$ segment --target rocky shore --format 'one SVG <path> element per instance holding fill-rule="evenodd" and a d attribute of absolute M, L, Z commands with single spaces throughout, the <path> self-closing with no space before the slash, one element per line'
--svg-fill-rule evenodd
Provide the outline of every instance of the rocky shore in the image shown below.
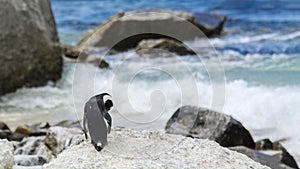
<path fill-rule="evenodd" d="M 193 138 L 167 134 L 159 131 L 136 131 L 128 129 L 114 128 L 108 138 L 109 144 L 102 152 L 97 152 L 90 143 L 90 140 L 85 140 L 82 133 L 72 133 L 69 128 L 59 127 L 51 127 L 50 130 L 56 134 L 52 134 L 53 138 L 51 145 L 56 145 L 57 147 L 49 148 L 49 146 L 44 147 L 52 150 L 50 156 L 53 155 L 51 162 L 46 164 L 47 160 L 43 159 L 43 155 L 17 155 L 19 147 L 13 153 L 13 143 L 16 148 L 16 143 L 1 140 L 0 161 L 0 168 L 27 168 L 22 166 L 41 168 L 79 168 L 158 168 L 239 168 L 254 168 L 258 169 L 269 168 L 251 160 L 246 156 L 222 147 L 215 142 L 204 139 L 193 139 Z M 22 143 L 27 142 L 27 152 L 34 151 L 32 146 L 39 146 L 34 149 L 42 149 L 41 145 L 36 145 L 42 137 L 28 138 L 24 139 Z M 50 145 L 47 139 L 51 138 L 48 134 L 44 140 L 46 145 Z M 29 143 L 29 139 L 34 139 L 36 143 Z M 43 152 L 44 156 L 48 153 Z M 73 127 L 71 130 L 76 130 Z M 38 151 L 37 154 L 42 152 Z M 65 147 L 67 144 L 68 148 Z"/>
<path fill-rule="evenodd" d="M 99 153 L 94 149 L 89 140 L 85 140 L 79 122 L 64 121 L 54 124 L 43 122 L 37 124 L 20 126 L 13 132 L 5 123 L 0 121 L 0 169 L 23 168 L 111 168 L 238 168 L 260 169 L 267 168 L 279 169 L 298 168 L 297 164 L 289 152 L 282 146 L 281 141 L 273 141 L 266 139 L 255 141 L 248 130 L 237 120 L 230 116 L 211 110 L 199 107 L 189 106 L 183 106 L 175 112 L 166 125 L 165 131 L 139 131 L 123 128 L 114 128 L 108 138 L 109 145 Z M 217 36 L 221 34 L 226 17 L 221 15 L 213 14 L 195 14 L 184 11 L 160 10 L 129 11 L 116 14 L 80 40 L 76 46 L 59 43 L 56 27 L 49 0 L 41 1 L 16 1 L 2 0 L 0 4 L 1 31 L 0 42 L 0 95 L 15 91 L 19 88 L 45 85 L 50 81 L 58 81 L 61 76 L 63 61 L 68 62 L 93 64 L 101 68 L 108 68 L 110 63 L 101 58 L 92 56 L 90 49 L 95 48 L 109 47 L 109 53 L 116 53 L 134 49 L 141 56 L 153 55 L 152 51 L 165 51 L 182 56 L 196 54 L 193 50 L 189 49 L 184 43 L 173 37 L 179 37 L 183 40 Z M 196 28 L 202 30 L 201 34 L 188 34 L 177 30 L 192 30 Z"/>
<path fill-rule="evenodd" d="M 134 167 L 139 168 L 207 168 L 266 168 L 281 169 L 298 168 L 297 164 L 294 159 L 282 145 L 280 141 L 273 142 L 268 139 L 266 139 L 255 142 L 250 133 L 241 123 L 230 116 L 207 109 L 190 106 L 183 106 L 175 112 L 166 125 L 166 132 L 150 130 L 139 131 L 123 128 L 114 128 L 108 138 L 108 145 L 101 152 L 97 152 L 92 145 L 89 140 L 85 140 L 79 121 L 63 121 L 55 124 L 51 124 L 44 122 L 32 125 L 19 126 L 13 133 L 4 122 L 0 122 L 0 138 L 1 139 L 0 161 L 6 161 L 1 163 L 0 168 L 36 167 L 53 168 L 105 168 L 109 167 L 118 168 L 130 168 Z"/>

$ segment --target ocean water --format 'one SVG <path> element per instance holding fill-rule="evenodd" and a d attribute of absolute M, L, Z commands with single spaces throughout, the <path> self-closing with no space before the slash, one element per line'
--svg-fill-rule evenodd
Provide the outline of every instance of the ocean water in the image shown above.
<path fill-rule="evenodd" d="M 7 122 L 12 127 L 26 123 L 32 123 L 45 120 L 54 122 L 65 119 L 81 119 L 84 102 L 93 94 L 105 91 L 111 93 L 119 101 L 112 113 L 114 126 L 122 126 L 140 129 L 154 128 L 163 130 L 167 120 L 178 107 L 184 104 L 197 105 L 214 109 L 230 115 L 242 122 L 245 127 L 249 129 L 255 140 L 269 138 L 275 141 L 284 138 L 288 139 L 283 143 L 292 154 L 300 161 L 300 132 L 297 127 L 300 119 L 300 2 L 293 0 L 284 0 L 272 1 L 268 0 L 252 1 L 221 0 L 211 3 L 204 1 L 151 1 L 147 0 L 135 1 L 123 1 L 119 0 L 109 1 L 66 1 L 52 0 L 52 6 L 56 21 L 60 40 L 65 43 L 75 44 L 87 33 L 117 12 L 135 9 L 143 9 L 158 8 L 184 10 L 192 12 L 211 12 L 226 15 L 228 19 L 225 25 L 223 34 L 219 37 L 211 38 L 209 42 L 214 49 L 210 51 L 200 58 L 196 56 L 157 58 L 140 57 L 132 50 L 119 54 L 109 56 L 100 51 L 96 52 L 96 56 L 104 57 L 110 64 L 111 69 L 99 69 L 92 65 L 64 63 L 63 78 L 56 84 L 49 82 L 48 86 L 35 88 L 24 88 L 0 98 L 0 119 Z M 199 44 L 203 43 L 203 39 L 185 42 L 189 46 L 201 51 Z M 218 68 L 209 70 L 209 64 L 219 63 Z M 219 81 L 215 74 L 220 75 Z M 220 69 L 225 72 L 216 72 Z M 219 104 L 214 104 L 215 100 Z"/>

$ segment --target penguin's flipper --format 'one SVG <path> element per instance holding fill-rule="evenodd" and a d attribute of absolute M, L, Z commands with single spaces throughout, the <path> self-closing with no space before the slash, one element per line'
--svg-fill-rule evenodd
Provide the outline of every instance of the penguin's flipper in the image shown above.
<path fill-rule="evenodd" d="M 83 131 L 85 135 L 85 139 L 87 139 L 88 138 L 87 133 L 87 126 L 86 128 L 87 122 L 87 118 L 86 113 L 87 115 L 87 109 L 86 104 L 84 110 L 83 122 L 83 126 L 82 131 Z"/>
<path fill-rule="evenodd" d="M 87 133 L 84 129 L 83 131 L 85 135 L 85 139 L 87 140 Z"/>
<path fill-rule="evenodd" d="M 109 134 L 111 130 L 111 127 L 112 126 L 108 125 L 108 130 L 107 128 L 108 132 Z"/>
<path fill-rule="evenodd" d="M 105 116 L 104 116 L 108 124 L 108 133 L 110 133 L 111 129 L 112 120 L 111 116 L 107 113 L 106 112 Z"/>

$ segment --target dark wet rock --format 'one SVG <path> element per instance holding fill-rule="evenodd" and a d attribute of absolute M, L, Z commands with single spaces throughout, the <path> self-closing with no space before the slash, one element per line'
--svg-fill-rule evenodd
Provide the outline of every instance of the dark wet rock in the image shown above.
<path fill-rule="evenodd" d="M 97 67 L 102 68 L 109 68 L 109 63 L 104 60 L 104 59 L 97 56 L 93 57 L 95 56 L 89 56 L 83 60 L 73 59 L 64 59 L 68 62 L 75 63 L 80 63 L 91 64 Z"/>
<path fill-rule="evenodd" d="M 65 149 L 77 141 L 75 140 L 82 136 L 83 133 L 81 129 L 77 128 L 68 128 L 56 126 L 55 127 L 51 127 L 48 131 L 45 140 L 46 145 L 48 146 L 54 155 L 56 155 L 60 153 Z"/>
<path fill-rule="evenodd" d="M 291 154 L 281 145 L 282 156 L 281 161 L 283 163 L 293 168 L 297 168 L 297 169 L 299 168 L 295 160 Z"/>
<path fill-rule="evenodd" d="M 139 43 L 136 48 L 136 52 L 139 54 L 151 54 L 153 50 L 154 52 L 158 50 L 158 52 L 161 51 L 167 51 L 181 56 L 186 55 L 194 55 L 195 53 L 193 50 L 189 49 L 181 42 L 180 42 L 170 39 L 162 38 L 164 39 L 159 39 L 143 40 L 140 42 Z"/>
<path fill-rule="evenodd" d="M 299 168 L 296 166 L 292 166 L 285 163 L 281 160 L 284 158 L 284 153 L 281 151 L 277 150 L 267 150 L 269 151 L 263 150 L 256 150 L 250 149 L 246 147 L 242 146 L 237 146 L 239 147 L 231 147 L 228 149 L 244 154 L 255 161 L 267 166 L 268 166 L 273 169 L 284 169 Z"/>
<path fill-rule="evenodd" d="M 223 27 L 224 24 L 226 20 L 226 16 L 218 14 L 206 13 L 196 13 L 195 16 L 195 20 L 202 24 L 208 31 L 206 34 L 210 36 L 219 35 L 221 34 Z"/>
<path fill-rule="evenodd" d="M 23 138 L 28 137 L 26 135 L 18 133 L 15 133 L 9 130 L 0 130 L 0 139 L 6 139 L 10 141 L 21 141 Z"/>
<path fill-rule="evenodd" d="M 257 141 L 255 144 L 255 149 L 258 150 L 273 150 L 273 142 L 269 139 L 264 139 Z"/>
<path fill-rule="evenodd" d="M 140 10 L 124 12 L 118 14 L 110 18 L 100 26 L 90 33 L 85 36 L 78 44 L 79 46 L 84 47 L 88 46 L 99 47 L 113 47 L 114 52 L 119 52 L 127 50 L 136 47 L 138 43 L 142 40 L 146 39 L 150 39 L 171 38 L 183 41 L 188 40 L 192 40 L 195 38 L 201 38 L 206 36 L 210 36 L 214 35 L 217 30 L 212 30 L 211 31 L 212 27 L 207 27 L 198 22 L 193 14 L 188 12 L 183 11 L 161 10 L 151 9 L 153 10 Z M 199 29 L 203 32 L 204 33 L 199 33 Z"/>
<path fill-rule="evenodd" d="M 46 135 L 47 129 L 50 128 L 50 124 L 47 122 L 39 122 L 41 123 L 37 123 L 32 125 L 27 125 L 19 126 L 16 128 L 15 133 L 18 133 L 29 136 L 39 136 Z"/>
<path fill-rule="evenodd" d="M 55 45 L 57 49 L 61 50 L 64 60 L 68 62 L 77 63 L 85 63 L 92 64 L 100 68 L 108 68 L 109 66 L 109 64 L 102 58 L 98 56 L 96 56 L 90 55 L 90 53 L 89 49 L 83 49 L 77 46 L 75 46 L 64 44 L 59 43 Z"/>
<path fill-rule="evenodd" d="M 47 129 L 51 127 L 49 123 L 47 122 L 41 122 L 39 123 L 34 124 L 31 126 L 39 129 Z"/>
<path fill-rule="evenodd" d="M 263 139 L 256 142 L 256 150 L 271 150 L 280 152 L 280 162 L 290 167 L 295 168 L 299 168 L 294 158 L 293 157 L 280 142 L 283 141 L 284 141 L 284 139 L 273 142 L 269 139 Z"/>
<path fill-rule="evenodd" d="M 299 168 L 295 160 L 291 154 L 282 146 L 281 147 L 282 155 L 281 162 L 293 168 L 297 168 L 297 169 Z"/>
<path fill-rule="evenodd" d="M 0 130 L 10 130 L 6 123 L 5 123 L 1 121 L 0 122 Z"/>
<path fill-rule="evenodd" d="M 62 55 L 63 56 L 70 59 L 75 59 L 79 58 L 82 59 L 87 57 L 88 55 L 88 51 L 82 49 L 77 46 L 70 45 L 61 43 L 56 43 L 54 46 L 58 49 L 56 50 L 60 50 Z"/>
<path fill-rule="evenodd" d="M 74 121 L 68 120 L 64 120 L 59 122 L 55 124 L 53 125 L 55 126 L 66 127 L 70 128 L 71 127 L 81 128 L 80 129 L 82 128 L 80 122 L 81 121 Z"/>
<path fill-rule="evenodd" d="M 222 146 L 227 147 L 237 146 L 242 145 L 251 148 L 255 148 L 255 144 L 252 137 L 249 132 L 241 123 L 230 116 L 207 109 L 190 106 L 183 106 L 177 110 L 169 120 L 165 128 L 166 132 L 172 134 L 177 134 L 196 138 L 209 139 L 214 140 Z"/>
<path fill-rule="evenodd" d="M 100 68 L 108 68 L 109 66 L 109 64 L 103 59 L 99 57 L 95 56 L 89 56 L 86 60 L 85 62 L 91 64 L 92 64 Z"/>
<path fill-rule="evenodd" d="M 11 143 L 8 141 L 4 139 L 5 140 L 1 140 L 0 138 L 0 168 L 3 169 L 11 169 L 13 166 L 14 162 L 13 151 L 13 147 L 12 143 Z"/>
<path fill-rule="evenodd" d="M 25 125 L 23 126 L 18 126 L 15 131 L 15 133 L 18 133 L 29 136 L 41 136 L 46 135 L 47 129 L 48 128 L 38 128 L 34 126 Z"/>
<path fill-rule="evenodd" d="M 38 137 L 29 137 L 22 140 L 17 146 L 17 147 L 14 152 L 15 155 L 34 155 L 41 156 L 49 160 L 53 158 L 54 157 L 52 154 L 51 150 L 46 146 L 45 141 L 45 136 L 40 136 Z"/>
<path fill-rule="evenodd" d="M 46 157 L 34 155 L 15 155 L 14 158 L 14 163 L 15 165 L 24 166 L 31 166 L 42 165 L 49 162 L 49 158 L 48 160 Z"/>
<path fill-rule="evenodd" d="M 60 79 L 62 70 L 62 59 L 59 51 L 54 48 L 53 44 L 58 42 L 56 27 L 49 0 L 37 1 L 33 1 L 29 0 L 25 1 L 0 0 L 0 47 L 0 95 L 14 91 L 23 86 L 29 87 L 46 85 L 50 81 L 55 81 Z"/>

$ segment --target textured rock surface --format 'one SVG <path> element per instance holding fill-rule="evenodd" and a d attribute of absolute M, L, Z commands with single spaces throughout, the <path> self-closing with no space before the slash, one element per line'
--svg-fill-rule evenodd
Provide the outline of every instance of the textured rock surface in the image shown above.
<path fill-rule="evenodd" d="M 169 120 L 165 128 L 167 133 L 176 134 L 198 138 L 206 138 L 217 141 L 221 146 L 229 147 L 242 145 L 251 148 L 255 148 L 255 144 L 252 137 L 247 129 L 238 121 L 234 119 L 230 116 L 203 108 L 200 108 L 192 106 L 183 106 L 177 110 Z"/>
<path fill-rule="evenodd" d="M 109 19 L 99 27 L 89 34 L 84 37 L 77 45 L 84 47 L 85 46 L 110 47 L 114 46 L 113 49 L 117 51 L 122 51 L 127 50 L 130 48 L 134 48 L 138 43 L 140 41 L 144 39 L 154 39 L 170 37 L 175 38 L 182 40 L 192 40 L 197 37 L 211 36 L 212 31 L 210 27 L 207 28 L 203 25 L 195 20 L 195 18 L 192 13 L 182 11 L 160 10 L 139 10 L 135 11 L 131 11 L 120 13 L 114 16 Z M 199 33 L 199 29 L 203 32 L 204 33 Z"/>
<path fill-rule="evenodd" d="M 49 164 L 45 164 L 43 167 L 47 169 L 52 169 L 67 168 L 71 169 L 88 168 L 181 168 L 195 168 L 208 169 L 217 168 L 230 169 L 234 168 L 253 169 L 259 169 L 268 168 L 258 163 L 239 153 L 231 151 L 218 145 L 217 143 L 208 140 L 194 139 L 177 135 L 171 135 L 156 131 L 135 131 L 127 129 L 113 129 L 108 139 L 109 143 L 101 152 L 97 152 L 89 141 L 79 141 L 60 154 L 57 159 L 52 160 Z"/>
<path fill-rule="evenodd" d="M 139 54 L 150 54 L 153 52 L 158 51 L 166 51 L 177 54 L 181 56 L 186 55 L 192 55 L 196 53 L 192 51 L 193 50 L 187 48 L 183 43 L 170 39 L 162 38 L 163 39 L 147 40 L 143 40 L 140 42 L 139 43 L 136 48 L 136 52 Z"/>
<path fill-rule="evenodd" d="M 14 163 L 13 151 L 14 147 L 13 149 L 13 144 L 9 142 L 6 140 L 1 140 L 0 138 L 0 169 L 10 169 L 12 168 Z"/>
<path fill-rule="evenodd" d="M 49 0 L 38 1 L 28 0 L 0 0 L 0 47 L 0 95 L 10 92 L 12 92 L 23 86 L 38 86 L 47 84 L 48 80 L 56 81 L 61 77 L 62 65 L 62 59 L 59 51 L 54 48 L 53 43 L 58 42 L 58 38 L 55 24 L 51 9 Z"/>
<path fill-rule="evenodd" d="M 48 147 L 46 146 L 44 141 L 45 137 L 46 136 L 42 136 L 38 137 L 30 137 L 23 139 L 20 143 L 16 144 L 16 147 L 14 153 L 16 155 L 33 155 L 42 156 L 47 159 L 49 160 L 54 157 L 53 156 L 52 153 Z"/>

